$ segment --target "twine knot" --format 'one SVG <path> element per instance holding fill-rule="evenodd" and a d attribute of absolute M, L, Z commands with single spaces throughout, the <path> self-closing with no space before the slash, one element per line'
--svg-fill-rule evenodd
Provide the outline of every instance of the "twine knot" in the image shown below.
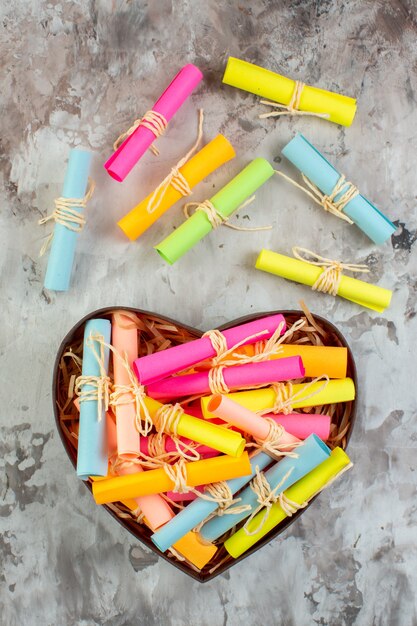
<path fill-rule="evenodd" d="M 231 490 L 226 481 L 222 481 L 211 484 L 206 487 L 206 491 L 218 504 L 218 508 L 214 515 L 221 516 L 228 514 L 233 514 L 237 515 L 250 510 L 251 509 L 250 505 L 240 505 L 237 503 L 241 502 L 241 498 L 234 498 Z M 205 519 L 203 523 L 206 523 L 207 519 Z"/>
<path fill-rule="evenodd" d="M 148 110 L 142 118 L 135 120 L 131 126 L 116 139 L 113 146 L 115 152 L 125 140 L 136 131 L 139 126 L 143 126 L 152 132 L 156 139 L 163 135 L 167 127 L 168 123 L 165 117 L 162 113 L 152 110 Z M 159 155 L 159 150 L 151 144 L 150 149 L 156 157 Z"/>
<path fill-rule="evenodd" d="M 165 464 L 163 468 L 167 475 L 174 484 L 171 490 L 176 493 L 183 494 L 188 493 L 190 489 L 187 484 L 187 475 L 186 464 L 184 459 L 180 459 L 176 464 L 172 465 Z"/>
<path fill-rule="evenodd" d="M 351 182 L 347 181 L 343 174 L 339 178 L 330 194 L 323 194 L 317 186 L 306 176 L 302 173 L 302 178 L 307 187 L 301 185 L 281 171 L 275 169 L 275 172 L 307 195 L 317 204 L 332 214 L 350 224 L 354 223 L 343 211 L 349 202 L 359 194 L 359 190 Z"/>
<path fill-rule="evenodd" d="M 101 422 L 103 412 L 108 410 L 110 400 L 111 384 L 111 380 L 107 374 L 104 362 L 104 339 L 102 335 L 96 334 L 90 334 L 86 341 L 86 345 L 90 348 L 99 366 L 100 376 L 81 375 L 76 378 L 74 390 L 79 397 L 80 402 L 97 401 L 97 419 Z M 96 341 L 100 347 L 100 353 L 97 352 L 94 345 Z M 85 389 L 86 386 L 91 388 Z"/>
<path fill-rule="evenodd" d="M 275 399 L 274 404 L 272 408 L 272 413 L 281 413 L 288 416 L 292 411 L 292 406 L 291 404 L 293 396 L 293 387 L 292 383 L 288 382 L 289 383 L 274 383 L 271 385 L 275 393 Z"/>
<path fill-rule="evenodd" d="M 330 113 L 320 113 L 308 111 L 299 111 L 301 97 L 304 87 L 306 86 L 304 82 L 296 80 L 294 85 L 294 89 L 288 105 L 285 105 L 271 101 L 262 99 L 260 103 L 274 108 L 281 109 L 278 111 L 273 111 L 259 115 L 260 120 L 272 117 L 277 117 L 287 115 L 302 115 L 313 116 L 325 119 L 330 119 Z"/>
<path fill-rule="evenodd" d="M 292 458 L 298 458 L 299 455 L 291 450 L 289 450 L 301 445 L 301 442 L 293 442 L 283 443 L 282 441 L 285 430 L 281 424 L 277 424 L 272 418 L 266 418 L 266 420 L 269 424 L 270 428 L 267 437 L 264 439 L 255 438 L 256 446 L 260 449 L 275 457 L 288 456 Z"/>
<path fill-rule="evenodd" d="M 321 292 L 336 296 L 338 292 L 342 275 L 344 270 L 354 273 L 367 273 L 371 270 L 364 264 L 343 263 L 339 261 L 335 261 L 321 256 L 307 249 L 294 246 L 292 250 L 294 257 L 309 264 L 321 267 L 323 271 L 312 286 L 312 289 Z"/>
<path fill-rule="evenodd" d="M 191 195 L 192 191 L 188 182 L 180 170 L 180 169 L 197 150 L 201 142 L 203 134 L 203 129 L 204 113 L 202 108 L 199 111 L 197 139 L 191 149 L 172 167 L 170 172 L 158 186 L 150 197 L 147 206 L 147 211 L 151 214 L 159 208 L 167 190 L 170 185 L 184 197 Z"/>
<path fill-rule="evenodd" d="M 153 422 L 159 434 L 169 434 L 173 433 L 177 437 L 177 430 L 179 422 L 184 413 L 184 410 L 179 403 L 173 404 L 166 404 L 161 406 L 156 412 L 153 419 Z"/>
<path fill-rule="evenodd" d="M 275 398 L 273 406 L 258 412 L 261 416 L 272 412 L 272 413 L 276 414 L 278 413 L 286 415 L 290 414 L 293 410 L 293 406 L 294 400 L 302 398 L 303 401 L 312 398 L 325 389 L 329 382 L 329 377 L 325 374 L 315 378 L 302 386 L 297 392 L 293 392 L 293 386 L 291 382 L 283 383 L 275 383 L 271 385 L 271 387 L 275 393 Z M 322 381 L 323 384 L 306 396 L 304 392 L 320 381 Z"/>
<path fill-rule="evenodd" d="M 257 497 L 257 501 L 259 505 L 250 515 L 243 527 L 245 533 L 249 536 L 257 534 L 263 527 L 269 515 L 270 510 L 273 504 L 279 501 L 280 496 L 278 493 L 285 483 L 295 468 L 291 467 L 278 484 L 272 489 L 264 473 L 256 465 L 256 472 L 255 476 L 250 483 L 250 487 Z M 249 531 L 249 526 L 254 517 L 263 509 L 265 509 L 264 513 L 256 529 Z"/>
<path fill-rule="evenodd" d="M 229 218 L 220 213 L 210 200 L 207 199 L 202 202 L 190 202 L 185 204 L 183 208 L 184 215 L 188 219 L 190 216 L 189 210 L 193 207 L 195 207 L 195 212 L 200 211 L 205 214 L 213 230 L 221 226 L 226 226 L 232 229 L 243 232 L 252 232 L 268 230 L 272 229 L 272 226 L 257 227 L 247 228 L 228 223 Z M 250 204 L 255 200 L 255 194 L 234 210 L 238 211 L 244 208 Z"/>
<path fill-rule="evenodd" d="M 223 371 L 225 366 L 223 365 L 218 365 L 215 367 L 210 369 L 208 373 L 208 380 L 210 392 L 213 394 L 229 394 L 230 390 L 224 379 Z"/>
<path fill-rule="evenodd" d="M 276 329 L 271 337 L 267 340 L 263 340 L 257 341 L 254 345 L 254 356 L 248 356 L 244 354 L 234 353 L 229 361 L 222 361 L 222 364 L 227 365 L 235 365 L 237 360 L 240 364 L 255 363 L 264 361 L 282 352 L 281 344 L 288 340 L 294 333 L 302 328 L 306 323 L 306 319 L 299 319 L 282 335 L 282 331 L 285 326 L 285 321 L 281 322 Z"/>
<path fill-rule="evenodd" d="M 83 198 L 69 198 L 59 197 L 54 200 L 55 208 L 53 212 L 38 221 L 38 225 L 43 225 L 52 219 L 57 224 L 64 226 L 69 230 L 78 234 L 82 231 L 86 223 L 86 217 L 78 209 L 85 209 L 86 205 L 93 195 L 95 188 L 95 182 L 89 178 L 87 191 Z M 52 232 L 47 238 L 40 251 L 39 256 L 43 256 L 47 250 L 53 239 L 54 233 Z"/>

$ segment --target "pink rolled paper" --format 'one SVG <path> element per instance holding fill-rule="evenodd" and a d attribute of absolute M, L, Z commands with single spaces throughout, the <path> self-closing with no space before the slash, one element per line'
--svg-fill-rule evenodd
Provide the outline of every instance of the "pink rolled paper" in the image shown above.
<path fill-rule="evenodd" d="M 169 498 L 174 502 L 180 502 L 185 501 L 189 502 L 194 501 L 198 497 L 195 493 L 191 492 L 186 493 L 182 494 L 175 492 L 170 491 L 166 494 L 168 498 Z M 202 493 L 204 490 L 204 486 L 197 486 L 199 487 L 194 488 Z"/>
<path fill-rule="evenodd" d="M 118 455 L 132 455 L 137 456 L 140 450 L 140 437 L 135 424 L 135 416 L 136 410 L 133 393 L 127 393 L 122 396 L 123 401 L 132 400 L 129 403 L 116 405 L 115 411 L 117 434 Z M 133 361 L 138 357 L 138 332 L 136 328 L 123 328 L 122 325 L 128 326 L 131 321 L 128 317 L 120 313 L 113 315 L 112 322 L 112 344 L 115 349 L 122 358 L 126 356 L 130 367 L 132 367 Z M 114 385 L 130 386 L 131 384 L 128 373 L 121 359 L 117 355 L 113 354 Z"/>
<path fill-rule="evenodd" d="M 146 385 L 156 382 L 173 374 L 184 370 L 197 363 L 217 356 L 209 337 L 200 337 L 202 338 L 136 359 L 133 365 L 133 369 L 141 384 Z M 280 324 L 282 324 L 281 335 L 285 332 L 286 326 L 284 317 L 280 314 L 263 318 L 222 331 L 229 349 L 237 344 L 246 345 L 271 337 Z"/>
<path fill-rule="evenodd" d="M 265 440 L 268 436 L 270 429 L 270 424 L 264 418 L 235 402 L 226 396 L 219 394 L 213 395 L 208 404 L 208 410 L 212 413 L 226 422 L 235 426 L 245 432 L 250 434 L 256 439 L 261 440 Z M 280 440 L 283 445 L 294 444 L 300 441 L 297 437 L 284 431 Z M 292 449 L 288 446 L 287 450 Z"/>
<path fill-rule="evenodd" d="M 315 434 L 321 439 L 326 442 L 329 437 L 330 433 L 331 417 L 327 415 L 315 414 L 292 413 L 287 415 L 281 414 L 269 414 L 262 416 L 265 418 L 267 417 L 272 419 L 279 424 L 289 433 L 302 440 L 306 439 L 310 434 Z"/>
<path fill-rule="evenodd" d="M 155 140 L 156 138 L 154 133 L 143 125 L 139 125 L 137 129 L 129 136 L 125 140 L 107 161 L 104 166 L 110 176 L 119 182 L 123 181 L 138 161 Z M 167 122 L 171 119 L 184 102 L 203 78 L 201 71 L 195 65 L 189 64 L 180 70 L 152 108 L 152 110 L 163 115 Z"/>
<path fill-rule="evenodd" d="M 152 530 L 156 530 L 169 521 L 174 517 L 174 513 L 168 503 L 158 494 L 138 497 L 134 499 L 147 521 Z M 117 441 L 117 432 L 116 425 L 109 415 L 107 418 L 108 438 L 112 442 L 112 449 L 109 448 L 109 456 L 112 456 L 116 451 L 116 447 L 113 443 Z M 144 470 L 138 465 L 133 463 L 132 465 L 120 466 L 117 471 L 117 475 L 123 476 L 124 475 L 137 473 Z"/>
<path fill-rule="evenodd" d="M 301 357 L 294 356 L 275 360 L 225 367 L 222 373 L 225 383 L 230 390 L 248 388 L 270 383 L 285 381 L 304 377 L 305 372 Z M 147 386 L 147 393 L 151 398 L 170 400 L 176 398 L 201 394 L 210 394 L 209 371 L 203 371 L 195 373 L 170 377 Z"/>
<path fill-rule="evenodd" d="M 194 449 L 200 454 L 201 458 L 211 458 L 220 455 L 220 452 L 208 446 L 203 445 L 199 445 Z M 149 441 L 148 437 L 140 437 L 140 449 L 141 453 L 150 456 L 149 451 Z M 169 435 L 165 439 L 165 452 L 176 452 L 177 450 L 175 442 Z M 188 445 L 193 443 L 191 440 L 183 437 L 179 437 L 180 442 Z"/>

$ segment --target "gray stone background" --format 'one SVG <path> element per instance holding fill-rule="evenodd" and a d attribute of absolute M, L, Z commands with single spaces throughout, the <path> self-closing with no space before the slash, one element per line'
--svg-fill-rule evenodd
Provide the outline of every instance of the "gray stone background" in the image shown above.
<path fill-rule="evenodd" d="M 417 265 L 414 246 L 417 237 L 416 194 L 417 116 L 416 109 L 417 3 L 408 0 L 284 1 L 165 0 L 133 1 L 4 0 L 1 4 L 1 63 L 0 242 L 2 387 L 1 392 L 1 622 L 8 625 L 134 625 L 348 625 L 416 625 L 416 478 L 417 456 L 415 373 Z M 315 313 L 329 317 L 346 335 L 356 355 L 360 384 L 359 415 L 349 450 L 356 468 L 324 494 L 285 535 L 211 583 L 200 586 L 140 546 L 95 504 L 72 470 L 54 427 L 51 403 L 51 372 L 56 350 L 64 334 L 86 312 L 115 303 L 151 309 L 204 329 L 254 311 L 296 307 L 302 297 Z M 195 199 L 207 198 L 255 156 L 263 156 L 278 164 L 281 147 L 300 130 L 400 226 L 392 241 L 377 249 L 359 230 L 325 214 L 281 180 L 271 180 L 258 192 L 256 203 L 235 218 L 238 224 L 273 224 L 273 231 L 243 234 L 220 228 L 171 269 L 158 257 L 151 247 L 183 220 L 180 208 L 175 207 L 137 242 L 129 245 L 114 222 L 149 192 L 195 139 L 196 107 L 204 107 L 206 140 L 223 131 L 238 150 L 238 157 L 195 189 Z M 304 118 L 260 121 L 255 97 L 220 84 L 227 55 L 234 55 L 317 85 L 358 97 L 359 109 L 352 127 L 347 129 L 319 120 Z M 69 148 L 80 145 L 93 150 L 97 192 L 88 209 L 88 226 L 79 238 L 73 287 L 68 294 L 47 294 L 41 288 L 47 260 L 37 258 L 45 231 L 36 225 L 60 194 Z M 254 270 L 254 260 L 262 246 L 289 254 L 292 245 L 305 245 L 327 256 L 371 264 L 371 281 L 393 289 L 393 305 L 382 316 Z M 206 80 L 174 118 L 168 134 L 159 143 L 162 153 L 159 160 L 148 154 L 121 186 L 107 176 L 102 166 L 117 135 L 150 106 L 176 71 L 190 61 L 203 70 Z"/>

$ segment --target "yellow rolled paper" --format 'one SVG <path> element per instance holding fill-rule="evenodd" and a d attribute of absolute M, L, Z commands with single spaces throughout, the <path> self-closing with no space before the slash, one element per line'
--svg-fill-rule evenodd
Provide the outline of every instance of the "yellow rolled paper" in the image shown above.
<path fill-rule="evenodd" d="M 263 98 L 288 106 L 293 95 L 296 84 L 293 80 L 261 67 L 233 57 L 229 57 L 223 78 L 223 82 L 234 87 L 253 93 Z M 300 99 L 299 110 L 315 113 L 327 114 L 330 121 L 345 126 L 350 126 L 356 113 L 356 99 L 329 91 L 305 85 L 302 91 Z"/>
<path fill-rule="evenodd" d="M 271 251 L 263 249 L 258 256 L 255 267 L 260 270 L 312 287 L 323 272 L 323 268 L 317 266 L 301 260 Z M 337 295 L 360 305 L 381 313 L 390 305 L 392 295 L 392 291 L 348 276 L 342 275 L 338 290 Z"/>
<path fill-rule="evenodd" d="M 163 468 L 151 470 L 111 478 L 93 483 L 92 489 L 93 496 L 97 504 L 105 504 L 143 496 L 172 491 L 176 485 Z M 185 463 L 184 469 L 187 486 L 192 487 L 250 475 L 252 470 L 247 451 L 237 458 L 224 455 L 208 459 Z"/>
<path fill-rule="evenodd" d="M 349 378 L 331 380 L 326 384 L 322 381 L 315 382 L 311 385 L 308 383 L 292 385 L 292 395 L 297 397 L 291 402 L 292 409 L 309 407 L 351 401 L 355 398 L 355 388 L 353 380 Z M 276 398 L 276 393 L 273 387 L 266 387 L 266 388 L 244 391 L 227 394 L 227 397 L 244 407 L 254 412 L 262 412 L 270 409 L 274 406 Z M 212 396 L 201 397 L 201 408 L 205 419 L 212 419 L 216 416 L 208 410 L 208 404 Z"/>
<path fill-rule="evenodd" d="M 177 435 L 185 437 L 203 445 L 213 448 L 231 456 L 240 456 L 245 448 L 246 442 L 244 438 L 238 432 L 213 424 L 207 423 L 198 418 L 183 413 L 178 422 L 177 427 Z M 143 399 L 153 421 L 158 411 L 164 405 L 159 402 L 147 396 Z"/>
<path fill-rule="evenodd" d="M 331 453 L 330 457 L 284 492 L 285 496 L 290 500 L 299 505 L 309 501 L 345 468 L 349 465 L 350 459 L 341 448 L 335 448 Z M 243 528 L 240 529 L 225 542 L 224 546 L 229 554 L 234 558 L 238 558 L 240 556 L 265 536 L 288 516 L 286 514 L 278 502 L 272 505 L 261 530 L 250 537 Z M 262 521 L 265 511 L 263 508 L 249 523 L 247 528 L 249 533 L 257 529 Z"/>

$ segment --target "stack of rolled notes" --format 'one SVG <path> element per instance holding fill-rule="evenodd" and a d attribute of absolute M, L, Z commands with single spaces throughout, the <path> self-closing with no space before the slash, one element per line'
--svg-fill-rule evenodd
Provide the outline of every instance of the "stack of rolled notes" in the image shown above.
<path fill-rule="evenodd" d="M 130 312 L 120 310 L 106 317 L 90 320 L 85 324 L 82 355 L 82 371 L 75 381 L 76 405 L 79 415 L 74 432 L 77 442 L 77 474 L 83 480 L 91 480 L 93 496 L 97 504 L 115 506 L 136 523 L 146 525 L 156 547 L 186 561 L 199 570 L 215 562 L 219 554 L 231 559 L 241 556 L 284 520 L 306 506 L 313 497 L 350 465 L 349 459 L 334 437 L 336 427 L 333 417 L 338 406 L 348 407 L 355 397 L 355 384 L 347 375 L 348 357 L 347 347 L 316 345 L 306 340 L 296 343 L 308 321 L 302 317 L 289 325 L 282 314 L 264 316 L 222 331 L 213 330 L 196 339 L 147 354 L 141 345 L 140 325 L 133 323 Z"/>

